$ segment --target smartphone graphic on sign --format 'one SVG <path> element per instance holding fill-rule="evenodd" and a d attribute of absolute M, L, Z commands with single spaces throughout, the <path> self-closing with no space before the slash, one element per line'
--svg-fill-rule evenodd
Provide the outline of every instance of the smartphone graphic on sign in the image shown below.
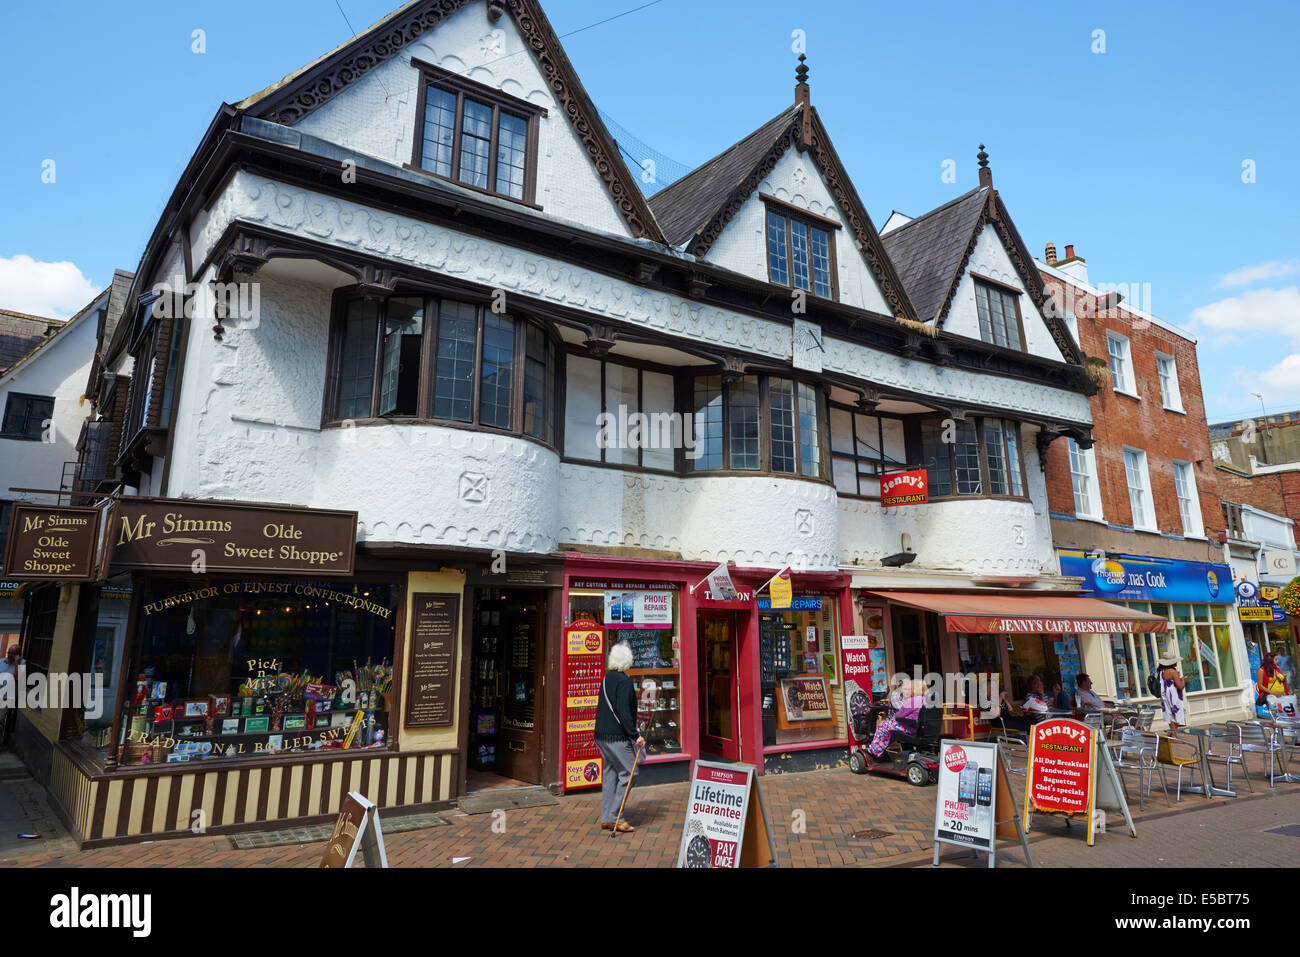
<path fill-rule="evenodd" d="M 972 763 L 967 763 L 958 776 L 958 801 L 973 807 L 976 802 L 977 780 L 978 780 L 977 767 Z"/>
<path fill-rule="evenodd" d="M 978 771 L 977 788 L 977 802 L 979 806 L 986 807 L 991 806 L 992 800 L 992 768 L 980 768 Z"/>

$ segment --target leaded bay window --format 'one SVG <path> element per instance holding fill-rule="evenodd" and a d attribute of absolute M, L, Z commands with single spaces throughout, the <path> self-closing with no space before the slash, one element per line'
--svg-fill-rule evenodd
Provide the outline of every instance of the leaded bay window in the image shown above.
<path fill-rule="evenodd" d="M 879 498 L 879 476 L 883 472 L 907 468 L 908 463 L 904 420 L 896 418 L 869 415 L 841 406 L 832 406 L 829 411 L 832 475 L 837 491 L 842 494 Z"/>
<path fill-rule="evenodd" d="M 698 457 L 692 463 L 696 471 L 732 470 L 741 471 L 765 471 L 816 478 L 822 475 L 819 400 L 816 387 L 787 378 L 763 375 L 743 375 L 730 380 L 720 375 L 695 376 L 692 394 Z"/>
<path fill-rule="evenodd" d="M 552 443 L 554 407 L 556 352 L 550 336 L 538 323 L 506 314 L 497 314 L 475 303 L 410 296 L 395 296 L 383 301 L 347 299 L 340 304 L 334 332 L 333 384 L 328 406 L 330 420 L 381 419 L 401 420 L 430 419 L 517 433 Z"/>
<path fill-rule="evenodd" d="M 920 428 L 922 461 L 927 470 L 931 498 L 954 496 L 997 496 L 1026 497 L 1026 487 L 1018 423 L 1008 420 L 981 417 L 968 421 L 956 421 L 933 418 L 921 421 Z"/>
<path fill-rule="evenodd" d="M 576 354 L 567 356 L 565 375 L 566 397 L 564 427 L 564 455 L 571 459 L 673 472 L 676 466 L 675 450 L 683 439 L 680 417 L 672 418 L 675 408 L 675 379 L 669 372 L 640 368 L 614 361 L 604 361 Z M 644 419 L 634 419 L 639 413 Z"/>
<path fill-rule="evenodd" d="M 474 189 L 532 204 L 536 193 L 537 119 L 547 111 L 527 102 L 418 60 L 411 60 L 422 72 L 421 88 L 412 164 L 415 168 Z"/>

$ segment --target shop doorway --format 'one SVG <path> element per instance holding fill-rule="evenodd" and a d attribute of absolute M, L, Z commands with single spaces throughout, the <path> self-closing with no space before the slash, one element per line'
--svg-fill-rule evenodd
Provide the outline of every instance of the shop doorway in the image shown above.
<path fill-rule="evenodd" d="M 923 675 L 938 671 L 939 658 L 937 642 L 932 642 L 926 619 L 929 613 L 895 605 L 892 610 L 893 668 L 895 673 L 902 672 L 911 676 L 918 665 Z"/>
<path fill-rule="evenodd" d="M 548 601 L 546 592 L 540 590 L 476 588 L 473 596 L 469 766 L 471 774 L 468 790 L 478 790 L 512 783 L 537 785 L 542 779 L 542 745 L 546 708 L 543 679 L 546 656 L 544 631 Z"/>
<path fill-rule="evenodd" d="M 739 761 L 741 743 L 739 697 L 738 657 L 734 613 L 711 614 L 699 613 L 697 621 L 697 642 L 699 650 L 700 743 L 702 752 L 730 761 Z"/>

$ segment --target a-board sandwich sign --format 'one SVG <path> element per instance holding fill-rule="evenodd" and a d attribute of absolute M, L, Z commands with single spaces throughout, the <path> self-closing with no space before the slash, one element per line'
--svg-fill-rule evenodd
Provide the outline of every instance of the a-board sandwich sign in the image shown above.
<path fill-rule="evenodd" d="M 1034 812 L 1082 815 L 1086 824 L 1087 843 L 1093 846 L 1101 817 L 1096 812 L 1098 808 L 1120 812 L 1134 838 L 1137 834 L 1113 763 L 1096 729 L 1072 719 L 1049 719 L 1031 727 L 1023 821 L 1024 831 L 1029 830 Z"/>
<path fill-rule="evenodd" d="M 993 743 L 946 740 L 941 743 L 934 840 L 984 850 L 991 850 L 995 837 L 994 799 L 997 780 L 997 746 Z"/>
<path fill-rule="evenodd" d="M 723 868 L 762 867 L 776 864 L 775 855 L 755 768 L 751 765 L 695 761 L 677 864 L 680 868 Z"/>

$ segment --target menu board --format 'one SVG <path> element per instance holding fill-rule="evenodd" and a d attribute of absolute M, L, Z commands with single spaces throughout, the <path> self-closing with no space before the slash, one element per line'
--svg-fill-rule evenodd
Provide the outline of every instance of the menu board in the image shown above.
<path fill-rule="evenodd" d="M 405 718 L 405 727 L 430 727 L 454 724 L 455 650 L 460 597 L 454 594 L 415 593 L 412 598 L 411 658 L 408 673 Z"/>
<path fill-rule="evenodd" d="M 663 669 L 672 667 L 671 650 L 669 652 L 669 658 L 665 659 L 659 631 L 645 631 L 628 633 L 618 636 L 620 641 L 627 642 L 633 653 L 634 658 L 633 669 Z"/>

